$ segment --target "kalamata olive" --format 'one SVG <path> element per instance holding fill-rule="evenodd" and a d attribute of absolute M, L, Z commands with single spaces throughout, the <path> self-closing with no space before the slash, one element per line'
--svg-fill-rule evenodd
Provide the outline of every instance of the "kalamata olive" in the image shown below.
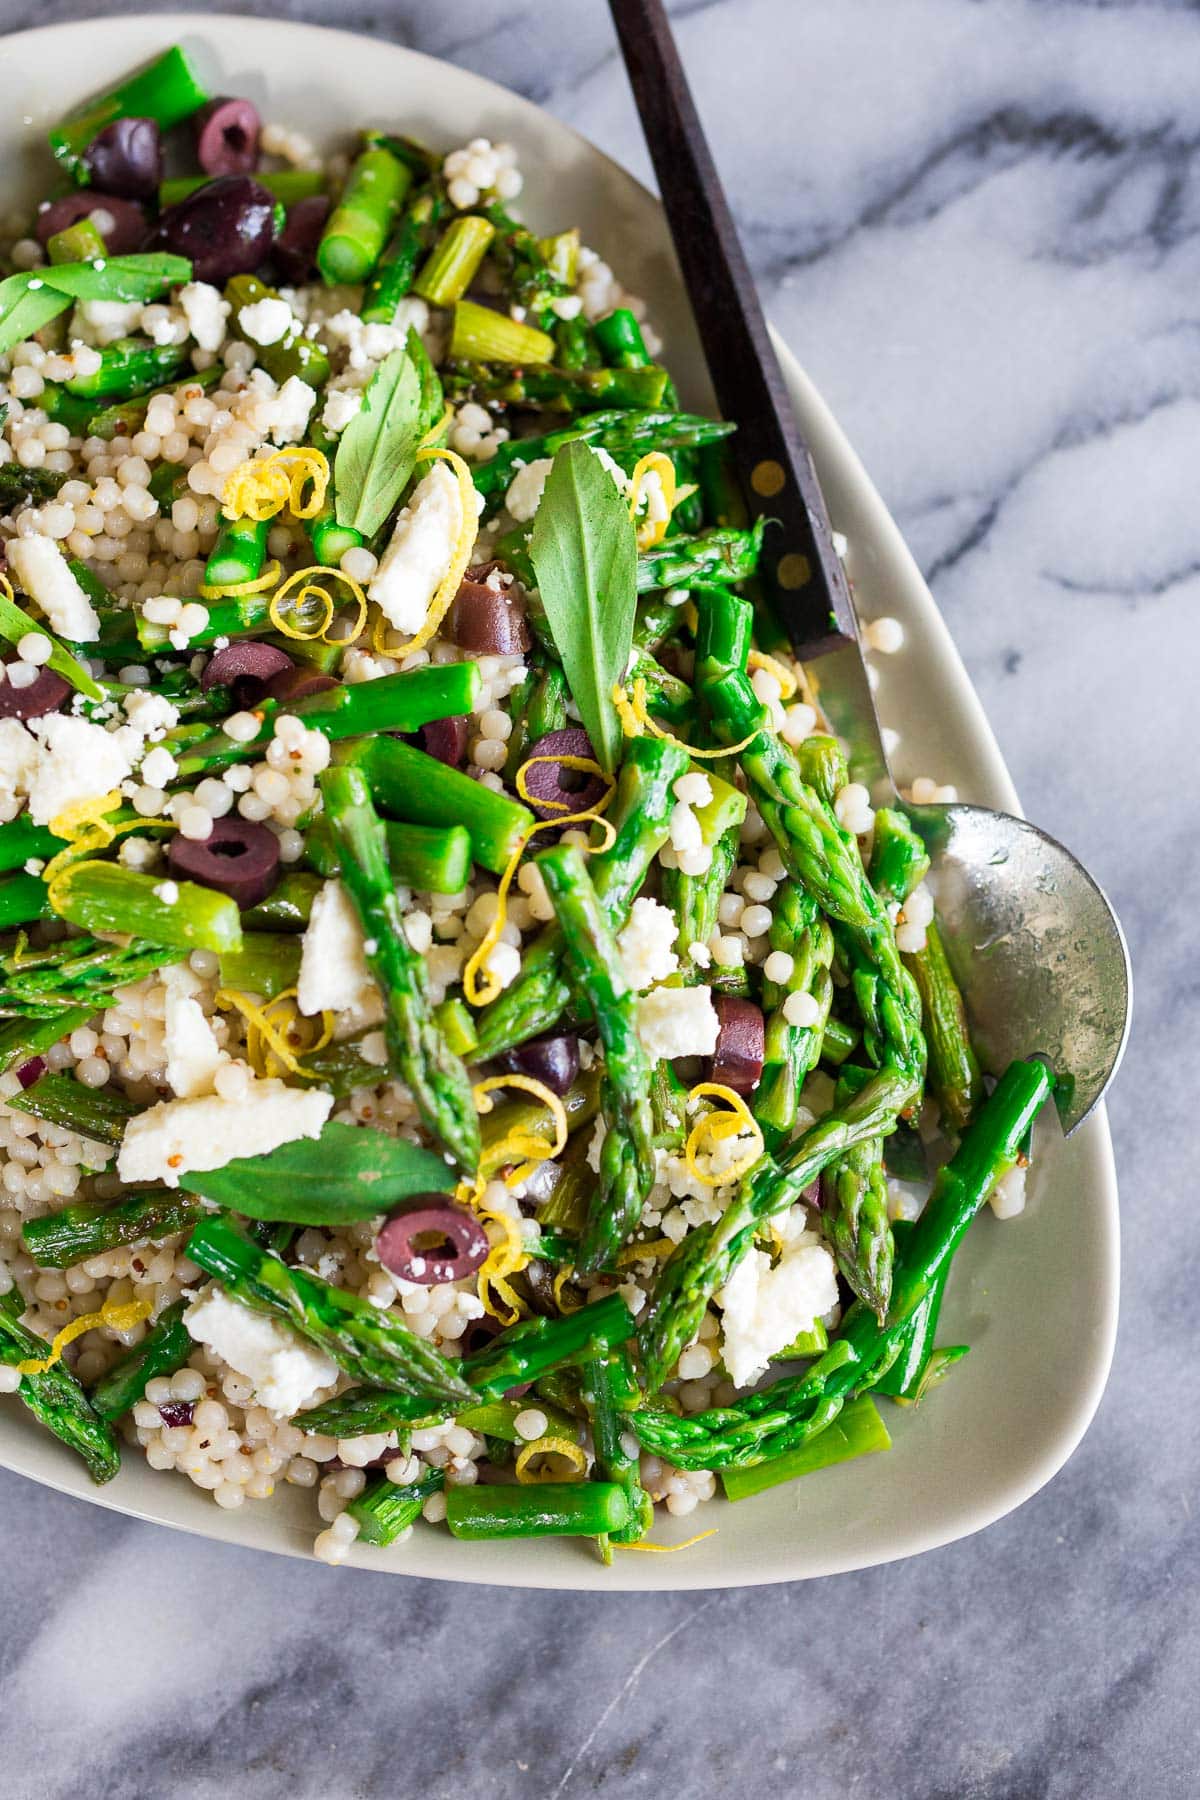
<path fill-rule="evenodd" d="M 465 758 L 468 740 L 468 719 L 464 716 L 451 716 L 422 726 L 416 736 L 421 748 L 428 754 L 449 767 L 457 768 L 461 766 Z"/>
<path fill-rule="evenodd" d="M 28 1059 L 17 1068 L 16 1075 L 22 1089 L 26 1090 L 37 1082 L 46 1071 L 47 1067 L 46 1060 L 39 1055 Z"/>
<path fill-rule="evenodd" d="M 276 676 L 293 667 L 292 659 L 277 646 L 256 640 L 237 640 L 214 652 L 200 678 L 201 689 L 206 692 L 215 686 L 229 686 L 236 708 L 245 709 L 254 706 L 264 697 L 269 682 Z"/>
<path fill-rule="evenodd" d="M 822 1178 L 818 1175 L 802 1190 L 799 1196 L 800 1201 L 815 1209 L 820 1210 L 822 1203 Z"/>
<path fill-rule="evenodd" d="M 102 214 L 102 223 L 97 226 L 108 252 L 114 255 L 129 254 L 139 249 L 145 239 L 147 224 L 145 210 L 136 202 L 88 187 L 60 197 L 40 210 L 35 220 L 34 231 L 39 242 L 44 246 L 52 236 L 94 214 Z"/>
<path fill-rule="evenodd" d="M 172 874 L 229 895 L 242 910 L 261 903 L 274 888 L 279 878 L 280 862 L 278 839 L 265 825 L 235 816 L 214 819 L 211 835 L 205 840 L 188 839 L 179 833 L 168 842 L 167 857 Z"/>
<path fill-rule="evenodd" d="M 469 571 L 451 604 L 444 627 L 444 635 L 462 648 L 477 654 L 519 655 L 529 648 L 531 640 L 522 596 L 518 590 L 492 585 L 486 580 L 472 579 Z"/>
<path fill-rule="evenodd" d="M 266 259 L 274 236 L 274 199 L 267 189 L 245 175 L 227 175 L 206 184 L 162 213 L 152 241 L 159 247 L 192 260 L 194 279 L 219 285 L 235 275 L 252 272 Z"/>
<path fill-rule="evenodd" d="M 486 1347 L 502 1328 L 499 1322 L 488 1314 L 480 1318 L 469 1320 L 461 1336 L 457 1341 L 457 1349 L 462 1358 L 473 1356 Z"/>
<path fill-rule="evenodd" d="M 325 195 L 312 195 L 299 200 L 288 209 L 286 223 L 272 251 L 272 259 L 281 280 L 293 285 L 304 284 L 313 275 L 316 264 L 316 252 L 331 206 L 330 197 Z"/>
<path fill-rule="evenodd" d="M 194 1403 L 190 1401 L 168 1400 L 158 1404 L 158 1410 L 164 1424 L 169 1428 L 178 1428 L 192 1425 L 194 1411 Z"/>
<path fill-rule="evenodd" d="M 565 1095 L 578 1076 L 580 1065 L 579 1040 L 573 1035 L 564 1033 L 548 1035 L 533 1039 L 508 1052 L 500 1059 L 505 1069 L 526 1075 L 542 1083 L 558 1096 Z"/>
<path fill-rule="evenodd" d="M 261 122 L 259 113 L 250 101 L 242 98 L 218 97 L 211 100 L 193 116 L 197 160 L 205 173 L 213 176 L 252 173 L 257 163 Z"/>
<path fill-rule="evenodd" d="M 155 119 L 142 117 L 123 117 L 113 121 L 93 138 L 85 153 L 84 159 L 94 186 L 108 193 L 128 199 L 153 198 L 162 177 L 163 156 L 160 129 Z"/>
<path fill-rule="evenodd" d="M 442 1193 L 419 1194 L 388 1219 L 374 1240 L 380 1262 L 395 1276 L 425 1286 L 457 1281 L 476 1271 L 487 1258 L 491 1246 L 482 1225 L 476 1216 Z"/>
<path fill-rule="evenodd" d="M 765 1053 L 765 1028 L 762 1010 L 751 1001 L 730 995 L 718 995 L 714 1002 L 719 1021 L 719 1032 L 712 1061 L 711 1080 L 744 1095 L 751 1092 L 761 1079 Z"/>
<path fill-rule="evenodd" d="M 291 664 L 287 668 L 280 670 L 267 681 L 265 691 L 267 697 L 274 700 L 282 707 L 290 706 L 311 695 L 339 686 L 335 678 L 311 667 Z"/>
<path fill-rule="evenodd" d="M 71 686 L 64 678 L 43 665 L 32 683 L 20 688 L 6 678 L 0 685 L 0 718 L 31 719 L 57 711 L 72 692 Z"/>
<path fill-rule="evenodd" d="M 532 810 L 540 819 L 551 820 L 591 809 L 602 799 L 606 791 L 606 784 L 600 777 L 563 767 L 557 760 L 535 762 L 526 770 L 524 785 Z M 566 757 L 595 760 L 595 751 L 585 731 L 578 727 L 569 727 L 545 735 L 530 747 L 527 759 L 546 757 L 554 759 Z"/>

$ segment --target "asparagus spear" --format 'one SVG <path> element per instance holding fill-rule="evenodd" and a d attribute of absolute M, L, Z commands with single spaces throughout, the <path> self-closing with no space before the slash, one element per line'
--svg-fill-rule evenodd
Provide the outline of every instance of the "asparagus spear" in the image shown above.
<path fill-rule="evenodd" d="M 254 340 L 256 361 L 281 385 L 293 376 L 299 377 L 312 388 L 321 389 L 332 374 L 329 355 L 319 342 L 301 333 L 299 326 L 293 326 L 280 340 L 265 346 Z M 279 298 L 277 292 L 249 273 L 230 277 L 223 294 L 231 307 L 230 323 L 233 330 L 238 331 L 242 308 L 268 298 Z"/>
<path fill-rule="evenodd" d="M 650 1104 L 651 1066 L 638 1034 L 636 996 L 625 975 L 614 935 L 578 847 L 559 845 L 541 853 L 537 861 L 556 909 L 570 972 L 594 1015 L 605 1054 L 605 1071 L 601 1089 L 601 1109 L 607 1128 L 601 1148 L 598 1186 L 581 1235 L 577 1268 L 582 1272 L 595 1270 L 611 1259 L 637 1225 L 655 1173 L 652 1108 Z"/>
<path fill-rule="evenodd" d="M 1055 1084 L 1051 1071 L 1038 1061 L 1011 1064 L 967 1131 L 952 1159 L 939 1172 L 927 1207 L 904 1246 L 897 1265 L 890 1310 L 883 1324 L 861 1301 L 851 1308 L 829 1350 L 801 1376 L 785 1378 L 731 1407 L 683 1418 L 649 1407 L 633 1415 L 632 1426 L 644 1446 L 685 1468 L 749 1466 L 800 1448 L 836 1419 L 848 1397 L 869 1390 L 899 1357 L 912 1316 L 941 1279 L 970 1224 L 996 1184 L 1017 1160 L 1023 1139 Z"/>
<path fill-rule="evenodd" d="M 449 819 L 468 831 L 473 859 L 492 872 L 502 872 L 535 819 L 531 811 L 506 794 L 495 792 L 423 752 L 392 737 L 379 736 L 344 753 L 344 759 L 362 766 L 379 810 L 420 826 L 443 827 Z"/>
<path fill-rule="evenodd" d="M 591 1416 L 597 1474 L 621 1487 L 629 1501 L 630 1524 L 611 1534 L 613 1542 L 625 1544 L 639 1540 L 649 1530 L 653 1520 L 653 1505 L 640 1480 L 640 1465 L 636 1442 L 629 1431 L 629 1415 L 641 1397 L 627 1351 L 622 1348 L 598 1353 L 583 1364 L 582 1396 Z M 604 1559 L 611 1562 L 611 1552 L 605 1543 Z"/>
<path fill-rule="evenodd" d="M 472 858 L 470 836 L 463 825 L 430 826 L 390 822 L 385 823 L 388 858 L 394 882 L 417 890 L 451 894 L 460 893 L 470 876 Z M 324 878 L 339 875 L 342 861 L 327 819 L 318 818 L 305 836 L 306 858 Z"/>
<path fill-rule="evenodd" d="M 141 1109 L 119 1091 L 111 1088 L 93 1089 L 62 1072 L 48 1072 L 7 1103 L 14 1108 L 53 1125 L 64 1127 L 94 1142 L 116 1145 L 121 1142 L 127 1122 Z M 68 1209 L 31 1223 L 44 1227 L 65 1217 L 72 1209 Z"/>
<path fill-rule="evenodd" d="M 320 1346 L 338 1365 L 353 1376 L 419 1399 L 426 1405 L 459 1404 L 473 1398 L 470 1388 L 446 1358 L 389 1314 L 250 1243 L 223 1215 L 215 1214 L 200 1220 L 187 1243 L 186 1254 L 217 1281 L 232 1297 L 259 1311 L 281 1316 L 306 1338 Z"/>
<path fill-rule="evenodd" d="M 417 265 L 444 210 L 444 201 L 434 189 L 426 187 L 414 196 L 404 211 L 399 225 L 378 263 L 367 286 L 360 315 L 364 323 L 392 324 L 399 303 L 411 289 Z"/>
<path fill-rule="evenodd" d="M 373 1478 L 346 1510 L 359 1523 L 359 1540 L 379 1548 L 389 1546 L 420 1516 L 425 1500 L 442 1489 L 445 1483 L 444 1469 L 428 1468 L 412 1483 L 396 1484 L 384 1474 Z"/>
<path fill-rule="evenodd" d="M 249 931 L 244 933 L 241 950 L 226 952 L 220 956 L 220 983 L 223 988 L 261 995 L 269 999 L 297 985 L 302 955 L 302 942 L 297 934 L 285 932 Z"/>
<path fill-rule="evenodd" d="M 747 1467 L 735 1465 L 723 1470 L 721 1478 L 726 1498 L 731 1501 L 746 1499 L 769 1488 L 858 1457 L 888 1450 L 891 1446 L 890 1436 L 871 1397 L 864 1395 L 846 1403 L 837 1417 L 817 1437 L 778 1457 Z"/>
<path fill-rule="evenodd" d="M 527 1538 L 551 1536 L 617 1537 L 631 1527 L 631 1506 L 625 1490 L 619 1484 L 590 1482 L 542 1483 L 526 1486 L 454 1485 L 447 1490 L 447 1523 L 453 1537 L 469 1541 L 502 1538 Z"/>
<path fill-rule="evenodd" d="M 660 545 L 640 554 L 638 559 L 637 584 L 639 594 L 655 590 L 693 587 L 700 583 L 731 584 L 741 583 L 753 575 L 757 567 L 764 527 L 761 520 L 749 530 L 717 528 L 692 536 L 667 537 Z"/>
<path fill-rule="evenodd" d="M 935 1349 L 936 1334 L 950 1264 L 946 1263 L 910 1316 L 903 1333 L 899 1353 L 879 1380 L 872 1385 L 874 1391 L 891 1397 L 902 1403 L 916 1404 L 930 1388 L 942 1380 L 956 1362 L 969 1353 L 969 1347 L 962 1345 Z M 893 1227 L 897 1251 L 901 1256 L 914 1228 L 912 1223 L 901 1221 Z"/>
<path fill-rule="evenodd" d="M 665 370 L 654 368 L 631 370 L 600 368 L 566 370 L 547 366 L 554 341 L 546 338 L 547 349 L 514 334 L 519 331 L 538 337 L 529 327 L 516 326 L 501 337 L 504 316 L 479 308 L 488 317 L 486 347 L 490 360 L 466 359 L 463 348 L 474 350 L 481 342 L 482 323 L 472 320 L 469 337 L 460 322 L 463 308 L 472 303 L 460 301 L 456 309 L 455 334 L 450 345 L 454 359 L 443 371 L 448 396 L 458 399 L 473 398 L 484 404 L 496 402 L 539 410 L 573 413 L 601 407 L 658 408 L 662 404 L 668 380 Z M 506 366 L 509 359 L 520 366 Z"/>
<path fill-rule="evenodd" d="M 718 441 L 736 429 L 731 423 L 695 415 L 643 409 L 613 409 L 581 415 L 564 428 L 534 437 L 512 439 L 501 445 L 493 457 L 471 469 L 476 490 L 492 500 L 501 497 L 520 466 L 554 455 L 564 443 L 579 438 L 614 455 L 633 451 L 639 455 L 651 450 L 668 450 Z"/>
<path fill-rule="evenodd" d="M 0 1074 L 19 1067 L 27 1061 L 39 1055 L 86 1022 L 91 1008 L 77 1008 L 63 1012 L 56 1012 L 52 1017 L 34 1021 L 21 1017 L 9 1018 L 0 1027 Z M 0 1011 L 6 1010 L 0 998 Z"/>
<path fill-rule="evenodd" d="M 115 863 L 83 861 L 70 866 L 55 880 L 52 897 L 54 909 L 65 920 L 90 932 L 121 933 L 156 944 L 188 950 L 205 949 L 220 952 L 240 948 L 242 935 L 237 906 L 229 896 L 191 882 L 173 883 L 175 898 L 163 898 L 161 880 Z"/>
<path fill-rule="evenodd" d="M 434 247 L 414 282 L 414 291 L 432 305 L 447 307 L 462 299 L 472 282 L 495 234 L 495 228 L 486 218 L 469 214 L 461 214 L 453 219 Z"/>
<path fill-rule="evenodd" d="M 792 972 L 784 982 L 764 977 L 762 1001 L 766 1017 L 764 1067 L 754 1101 L 754 1114 L 763 1132 L 766 1148 L 773 1150 L 790 1137 L 797 1120 L 800 1090 L 819 1058 L 832 996 L 830 969 L 834 939 L 810 897 L 795 885 L 784 884 L 776 894 L 769 939 L 772 952 L 781 952 L 792 957 Z M 792 1024 L 785 1010 L 794 993 L 811 997 L 812 1023 Z"/>
<path fill-rule="evenodd" d="M 53 915 L 45 885 L 39 876 L 16 872 L 0 883 L 0 932 Z"/>
<path fill-rule="evenodd" d="M 648 366 L 651 361 L 636 316 L 626 308 L 617 308 L 596 322 L 595 333 L 606 363 L 614 367 L 639 368 Z"/>
<path fill-rule="evenodd" d="M 329 768 L 320 779 L 326 810 L 342 863 L 343 878 L 362 923 L 368 963 L 380 985 L 386 1004 L 385 1030 L 392 1069 L 409 1086 L 423 1121 L 464 1173 L 473 1175 L 480 1152 L 479 1129 L 471 1086 L 461 1059 L 449 1050 L 431 1015 L 424 960 L 408 946 L 400 905 L 387 860 L 387 839 L 362 770 L 349 766 Z"/>
<path fill-rule="evenodd" d="M 398 212 L 412 182 L 412 171 L 388 149 L 377 142 L 363 151 L 355 161 L 339 201 L 328 220 L 317 251 L 318 268 L 326 284 L 365 282 L 377 263 Z"/>
<path fill-rule="evenodd" d="M 123 1354 L 110 1368 L 91 1391 L 90 1400 L 93 1409 L 102 1419 L 112 1422 L 127 1412 L 144 1396 L 148 1382 L 158 1376 L 173 1374 L 186 1363 L 193 1349 L 193 1342 L 182 1320 L 188 1302 L 181 1299 L 163 1311 L 142 1340 Z"/>
<path fill-rule="evenodd" d="M 929 868 L 929 858 L 924 845 L 902 812 L 893 808 L 879 808 L 875 813 L 870 870 L 872 884 L 883 899 L 902 904 L 923 879 Z"/>
<path fill-rule="evenodd" d="M 115 1476 L 120 1466 L 119 1445 L 109 1425 L 94 1411 L 77 1379 L 60 1361 L 39 1373 L 22 1375 L 16 1395 L 39 1422 L 84 1459 L 93 1480 L 100 1485 Z M 0 1298 L 0 1361 L 8 1366 L 45 1357 L 48 1344 L 20 1323 L 26 1302 L 15 1287 Z"/>
<path fill-rule="evenodd" d="M 202 1203 L 188 1195 L 157 1189 L 133 1195 L 114 1206 L 94 1201 L 79 1201 L 52 1213 L 26 1222 L 22 1228 L 22 1240 L 27 1251 L 41 1267 L 66 1268 L 116 1247 L 149 1241 L 159 1241 L 191 1228 L 204 1214 Z"/>
<path fill-rule="evenodd" d="M 183 373 L 182 379 L 145 391 L 130 399 L 117 402 L 99 411 L 92 410 L 81 426 L 86 425 L 86 435 L 99 437 L 109 441 L 117 435 L 135 435 L 142 427 L 150 403 L 158 394 L 174 396 L 181 385 L 205 391 L 215 386 L 224 370 L 224 365 L 218 362 L 211 369 Z M 150 489 L 161 505 L 164 497 L 162 486 L 169 478 L 162 473 L 163 469 L 173 469 L 182 474 L 182 486 L 186 492 L 186 470 L 177 465 L 159 465 L 152 478 Z M 111 597 L 103 590 L 103 598 L 111 606 Z M 125 625 L 129 624 L 128 615 L 120 615 Z M 178 498 L 182 495 L 173 493 L 170 498 Z M 61 421 L 70 424 L 69 418 Z"/>
<path fill-rule="evenodd" d="M 87 180 L 83 157 L 95 135 L 121 117 L 147 117 L 153 119 L 166 131 L 198 109 L 208 99 L 180 46 L 173 46 L 106 95 L 85 102 L 49 132 L 50 149 L 63 168 L 78 181 Z"/>
<path fill-rule="evenodd" d="M 569 694 L 561 665 L 537 646 L 529 653 L 527 673 L 519 687 L 510 692 L 510 706 L 513 725 L 504 777 L 511 785 L 534 744 L 551 732 L 565 728 L 568 722 L 566 707 Z"/>
<path fill-rule="evenodd" d="M 687 754 L 678 745 L 648 736 L 630 741 L 608 816 L 617 834 L 610 848 L 591 857 L 590 873 L 611 929 L 619 929 L 668 834 L 674 783 L 688 768 Z M 547 927 L 524 952 L 521 973 L 503 994 L 479 1014 L 479 1060 L 490 1059 L 551 1028 L 570 1002 L 571 990 L 563 972 L 564 942 L 558 927 Z"/>
<path fill-rule="evenodd" d="M 941 1119 L 949 1134 L 959 1134 L 966 1128 L 982 1096 L 982 1073 L 970 1036 L 962 995 L 949 964 L 941 934 L 935 920 L 927 925 L 925 948 L 904 957 L 905 966 L 916 983 L 922 1003 L 923 1022 L 929 1048 L 929 1084 L 937 1100 Z"/>
<path fill-rule="evenodd" d="M 125 401 L 176 380 L 190 368 L 190 354 L 186 346 L 156 345 L 144 339 L 124 338 L 110 344 L 99 352 L 100 366 L 88 375 L 73 375 L 63 384 L 70 395 L 94 401 Z"/>
<path fill-rule="evenodd" d="M 828 1171 L 822 1183 L 821 1225 L 837 1257 L 839 1270 L 850 1287 L 881 1321 L 885 1318 L 890 1297 L 894 1251 L 887 1206 L 887 1191 L 883 1165 L 883 1139 L 878 1137 L 855 1145 Z M 844 1068 L 835 1091 L 835 1106 L 842 1105 L 870 1079 L 867 1070 Z"/>

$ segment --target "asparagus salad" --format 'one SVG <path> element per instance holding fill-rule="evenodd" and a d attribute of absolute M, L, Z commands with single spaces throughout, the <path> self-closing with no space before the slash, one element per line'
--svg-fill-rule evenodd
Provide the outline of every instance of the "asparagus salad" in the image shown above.
<path fill-rule="evenodd" d="M 513 148 L 476 138 L 447 155 L 379 129 L 330 159 L 238 98 L 208 97 L 176 48 L 51 131 L 44 204 L 5 225 L 0 358 L 0 675 L 0 1386 L 107 1482 L 131 1453 L 231 1507 L 267 1502 L 281 1482 L 313 1490 L 318 1558 L 439 1528 L 465 1539 L 574 1534 L 601 1555 L 654 1546 L 655 1507 L 681 1517 L 722 1489 L 729 1500 L 889 1446 L 885 1407 L 918 1401 L 966 1351 L 934 1345 L 949 1260 L 980 1205 L 1019 1211 L 1028 1132 L 1054 1078 L 1038 1061 L 1014 1065 L 986 1092 L 925 884 L 926 854 L 902 812 L 873 811 L 754 586 L 762 523 L 749 528 L 722 443 L 735 424 L 682 412 L 642 305 L 569 227 L 544 237 L 510 210 L 522 187 Z M 869 626 L 871 649 L 898 649 L 898 625 Z"/>

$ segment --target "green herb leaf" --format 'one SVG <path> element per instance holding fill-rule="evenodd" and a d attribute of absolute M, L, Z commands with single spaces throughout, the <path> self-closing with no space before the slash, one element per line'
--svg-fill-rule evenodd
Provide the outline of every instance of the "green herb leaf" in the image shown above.
<path fill-rule="evenodd" d="M 379 529 L 398 500 L 410 476 L 422 432 L 421 381 L 416 367 L 405 351 L 396 350 L 381 363 L 367 387 L 361 409 L 343 431 L 337 449 L 334 471 L 337 522 L 370 538 Z"/>
<path fill-rule="evenodd" d="M 386 1211 L 401 1200 L 423 1192 L 445 1192 L 448 1175 L 446 1164 L 438 1155 L 382 1133 L 330 1121 L 316 1141 L 302 1140 L 284 1145 L 266 1155 L 235 1160 L 216 1170 L 183 1175 L 180 1186 L 253 1219 L 321 1226 L 346 1223 Z"/>
<path fill-rule="evenodd" d="M 626 503 L 605 466 L 586 444 L 576 439 L 558 449 L 535 518 L 529 550 L 546 617 L 580 716 L 602 767 L 611 774 L 619 761 L 622 731 L 611 697 L 613 685 L 623 679 L 631 650 L 636 596 L 637 551 L 635 530 Z"/>
<path fill-rule="evenodd" d="M 419 335 L 414 328 L 410 327 L 406 343 L 407 352 L 418 374 L 420 393 L 420 427 L 422 436 L 440 422 L 444 411 L 444 391 L 440 377 Z"/>
<path fill-rule="evenodd" d="M 33 619 L 19 606 L 0 593 L 0 637 L 15 645 L 28 633 L 35 631 L 48 639 L 53 648 L 47 665 L 80 692 L 96 702 L 105 699 L 104 690 L 98 685 L 89 672 L 49 630 L 44 623 Z"/>
<path fill-rule="evenodd" d="M 70 298 L 47 285 L 42 270 L 15 274 L 0 282 L 0 354 L 30 337 L 39 329 L 71 305 Z"/>
<path fill-rule="evenodd" d="M 188 259 L 167 253 L 154 252 L 116 257 L 98 257 L 89 261 L 51 266 L 37 271 L 49 286 L 77 301 L 103 300 L 129 302 L 150 300 L 167 288 L 185 283 L 191 279 L 192 266 Z"/>

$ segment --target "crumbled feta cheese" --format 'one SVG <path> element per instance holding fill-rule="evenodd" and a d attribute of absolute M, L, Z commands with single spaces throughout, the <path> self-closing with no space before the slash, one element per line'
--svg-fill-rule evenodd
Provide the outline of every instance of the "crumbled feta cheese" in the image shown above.
<path fill-rule="evenodd" d="M 238 327 L 242 335 L 263 347 L 279 343 L 296 325 L 291 310 L 286 301 L 274 296 L 267 296 L 241 308 L 238 315 Z"/>
<path fill-rule="evenodd" d="M 398 518 L 387 548 L 368 589 L 369 597 L 379 605 L 390 625 L 399 630 L 415 633 L 424 625 L 432 599 L 448 570 L 463 522 L 462 507 L 456 477 L 439 461 L 424 476 Z"/>
<path fill-rule="evenodd" d="M 278 446 L 294 443 L 303 438 L 316 397 L 316 391 L 299 377 L 292 375 L 282 386 L 275 397 L 270 434 L 272 441 Z"/>
<path fill-rule="evenodd" d="M 253 1080 L 243 1100 L 223 1100 L 215 1096 L 163 1102 L 134 1117 L 127 1126 L 118 1159 L 118 1173 L 125 1182 L 160 1181 L 177 1188 L 182 1174 L 219 1168 L 237 1158 L 266 1154 L 286 1142 L 318 1137 L 333 1105 L 333 1096 L 324 1090 L 290 1088 L 278 1079 Z"/>
<path fill-rule="evenodd" d="M 76 323 L 85 328 L 89 338 L 102 347 L 132 334 L 138 325 L 143 301 L 130 302 L 98 300 L 84 301 L 76 313 Z"/>
<path fill-rule="evenodd" d="M 228 1058 L 218 1044 L 211 1025 L 197 1001 L 181 993 L 168 992 L 165 1009 L 164 1035 L 167 1081 L 179 1099 L 191 1099 L 211 1092 L 217 1071 Z"/>
<path fill-rule="evenodd" d="M 326 1010 L 341 1014 L 349 1012 L 361 1018 L 362 1023 L 377 1022 L 382 1009 L 378 988 L 368 967 L 363 936 L 358 916 L 347 890 L 339 880 L 327 881 L 314 899 L 310 921 L 303 935 L 297 998 L 300 1011 L 308 1017 Z"/>
<path fill-rule="evenodd" d="M 179 722 L 179 710 L 163 696 L 144 690 L 131 693 L 125 697 L 123 705 L 126 716 L 130 724 L 139 734 L 148 739 L 171 729 Z"/>
<path fill-rule="evenodd" d="M 67 714 L 49 714 L 32 721 L 30 729 L 40 741 L 36 764 L 29 783 L 29 814 L 36 825 L 48 825 L 68 806 L 109 793 L 130 776 L 142 742 L 137 733 L 127 726 L 111 732 L 82 718 Z"/>
<path fill-rule="evenodd" d="M 225 322 L 231 309 L 217 288 L 207 283 L 197 281 L 186 284 L 178 291 L 178 301 L 186 317 L 191 334 L 200 350 L 215 352 L 221 347 L 225 334 Z"/>
<path fill-rule="evenodd" d="M 638 1011 L 639 1035 L 648 1054 L 652 1059 L 711 1055 L 715 1049 L 719 1028 L 719 1021 L 708 986 L 677 988 L 663 986 L 654 989 L 640 1000 Z"/>
<path fill-rule="evenodd" d="M 675 952 L 676 922 L 669 908 L 652 899 L 640 898 L 633 903 L 629 919 L 619 936 L 618 945 L 625 972 L 633 988 L 640 992 L 672 975 L 679 966 Z"/>
<path fill-rule="evenodd" d="M 712 803 L 713 795 L 710 778 L 703 771 L 692 770 L 675 780 L 672 790 L 677 800 L 691 807 L 704 807 Z"/>
<path fill-rule="evenodd" d="M 159 789 L 164 789 L 175 777 L 178 772 L 178 765 L 176 760 L 164 746 L 158 745 L 144 759 L 140 770 L 143 782 Z"/>
<path fill-rule="evenodd" d="M 340 433 L 358 413 L 363 403 L 363 394 L 361 390 L 342 388 L 327 389 L 327 395 L 321 418 L 324 429 L 333 434 Z"/>
<path fill-rule="evenodd" d="M 337 1366 L 323 1352 L 305 1342 L 290 1328 L 258 1313 L 230 1297 L 214 1284 L 193 1302 L 183 1317 L 192 1340 L 205 1345 L 232 1369 L 253 1383 L 257 1402 L 276 1415 L 290 1416 L 310 1402 L 319 1390 L 333 1385 L 337 1378 Z"/>
<path fill-rule="evenodd" d="M 836 1264 L 814 1233 L 804 1233 L 791 1241 L 774 1269 L 766 1252 L 750 1249 L 715 1298 L 722 1309 L 723 1361 L 735 1386 L 744 1387 L 755 1381 L 767 1367 L 769 1361 L 837 1303 Z"/>
<path fill-rule="evenodd" d="M 16 816 L 22 798 L 27 792 L 38 762 L 39 750 L 37 743 L 21 722 L 12 718 L 0 718 L 0 822 L 7 822 Z"/>
<path fill-rule="evenodd" d="M 538 458 L 519 468 L 506 492 L 505 505 L 513 519 L 520 523 L 527 522 L 534 517 L 553 463 L 552 458 Z"/>
<path fill-rule="evenodd" d="M 55 541 L 46 535 L 35 533 L 11 539 L 7 546 L 8 560 L 20 586 L 44 612 L 53 630 L 71 641 L 90 642 L 99 637 L 100 629 L 99 618 Z"/>

